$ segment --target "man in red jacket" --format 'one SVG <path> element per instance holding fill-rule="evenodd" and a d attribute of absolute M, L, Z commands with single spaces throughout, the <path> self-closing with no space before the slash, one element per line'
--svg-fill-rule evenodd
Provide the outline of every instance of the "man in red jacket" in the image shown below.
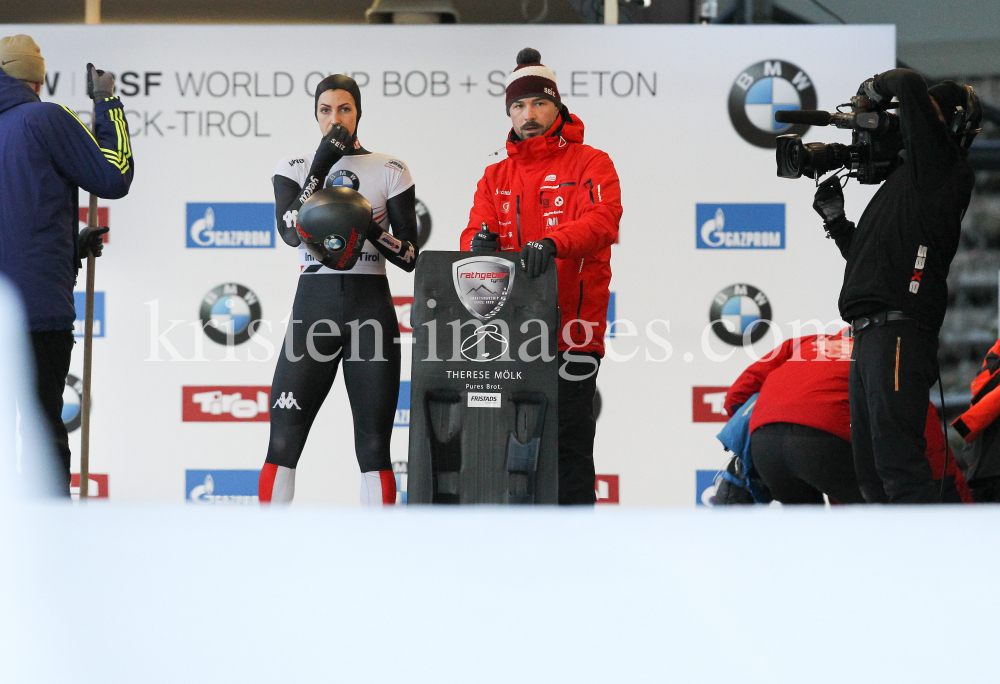
<path fill-rule="evenodd" d="M 558 304 L 561 312 L 559 391 L 559 503 L 564 504 L 591 504 L 595 503 L 593 446 L 596 424 L 593 409 L 597 374 L 603 353 L 609 291 L 611 244 L 616 243 L 622 210 L 618 177 L 608 154 L 583 144 L 584 124 L 562 104 L 553 73 L 540 62 L 539 52 L 527 47 L 517 55 L 517 66 L 506 82 L 506 107 L 513 126 L 506 143 L 507 159 L 488 167 L 478 185 L 468 225 L 460 239 L 461 250 L 519 252 L 518 260 L 527 277 L 538 277 L 554 258 L 558 274 Z"/>
<path fill-rule="evenodd" d="M 865 503 L 855 470 L 851 439 L 851 427 L 848 385 L 853 341 L 846 328 L 837 335 L 809 336 L 790 339 L 745 370 L 728 390 L 725 406 L 730 416 L 752 396 L 759 392 L 750 420 L 751 450 L 754 467 L 777 500 L 787 504 L 823 504 L 823 493 L 839 503 Z M 944 502 L 972 503 L 971 494 L 950 450 L 946 460 L 944 434 L 937 410 L 928 402 L 924 433 L 927 443 L 925 454 L 938 488 L 947 461 L 947 475 Z"/>

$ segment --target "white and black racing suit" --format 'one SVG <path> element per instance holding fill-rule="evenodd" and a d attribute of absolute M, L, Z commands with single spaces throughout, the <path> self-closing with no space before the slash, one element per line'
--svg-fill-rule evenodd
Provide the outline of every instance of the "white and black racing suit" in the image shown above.
<path fill-rule="evenodd" d="M 389 449 L 399 389 L 400 357 L 397 322 L 384 267 L 387 260 L 408 272 L 414 269 L 418 247 L 414 187 L 407 165 L 393 156 L 368 152 L 355 142 L 353 149 L 333 165 L 323 182 L 324 187 L 341 185 L 355 189 L 372 204 L 374 221 L 384 229 L 381 236 L 366 243 L 358 262 L 349 271 L 334 271 L 318 263 L 300 243 L 296 230 L 297 209 L 312 166 L 312 155 L 287 157 L 279 162 L 273 180 L 277 227 L 285 243 L 299 248 L 300 276 L 284 344 L 273 376 L 270 439 L 265 465 L 261 474 L 259 495 L 261 502 L 290 502 L 293 496 L 295 470 L 311 425 L 332 385 L 341 361 L 353 416 L 355 450 L 361 473 L 361 503 L 395 503 L 396 490 Z"/>

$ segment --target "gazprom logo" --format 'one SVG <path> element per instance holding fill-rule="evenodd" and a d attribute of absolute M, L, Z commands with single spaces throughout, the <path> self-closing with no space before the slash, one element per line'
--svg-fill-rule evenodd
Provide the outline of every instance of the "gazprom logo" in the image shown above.
<path fill-rule="evenodd" d="M 94 337 L 105 337 L 105 293 L 99 291 L 94 293 L 94 310 L 93 333 Z M 85 335 L 86 292 L 74 291 L 74 301 L 76 318 L 74 324 L 74 337 L 82 337 Z"/>
<path fill-rule="evenodd" d="M 275 244 L 274 204 L 264 203 L 187 203 L 187 226 L 186 247 L 191 248 L 273 248 Z"/>
<path fill-rule="evenodd" d="M 764 204 L 696 204 L 696 248 L 701 249 L 785 249 L 785 204 Z"/>

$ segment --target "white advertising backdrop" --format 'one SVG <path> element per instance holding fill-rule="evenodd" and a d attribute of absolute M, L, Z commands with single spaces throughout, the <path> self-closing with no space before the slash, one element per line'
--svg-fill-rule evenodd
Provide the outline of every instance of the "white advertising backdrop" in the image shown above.
<path fill-rule="evenodd" d="M 299 275 L 296 251 L 284 245 L 239 247 L 188 247 L 193 220 L 208 220 L 203 205 L 212 207 L 218 231 L 228 216 L 262 216 L 261 208 L 244 205 L 273 202 L 270 179 L 279 158 L 313 150 L 318 142 L 311 87 L 330 72 L 354 75 L 362 87 L 363 113 L 358 135 L 367 148 L 405 159 L 434 225 L 424 249 L 454 250 L 468 217 L 475 185 L 508 133 L 501 87 L 519 49 L 533 45 L 556 74 L 565 103 L 587 125 L 586 142 L 609 153 L 620 175 L 624 213 L 612 260 L 615 313 L 620 322 L 597 381 L 602 400 L 595 450 L 597 473 L 618 475 L 622 505 L 695 505 L 697 470 L 716 470 L 725 463 L 716 423 L 693 423 L 693 387 L 727 387 L 746 365 L 775 346 L 774 332 L 747 349 L 728 345 L 706 328 L 714 296 L 729 285 L 748 284 L 767 295 L 776 327 L 786 339 L 794 321 L 835 321 L 843 261 L 811 208 L 813 183 L 775 178 L 774 150 L 749 144 L 730 117 L 730 92 L 738 86 L 750 122 L 768 120 L 772 104 L 804 104 L 811 88 L 818 108 L 830 110 L 850 98 L 861 81 L 896 64 L 894 27 L 512 26 L 3 26 L 2 34 L 28 33 L 41 45 L 48 73 L 43 97 L 86 113 L 85 63 L 116 73 L 133 138 L 136 172 L 129 197 L 108 203 L 111 240 L 98 264 L 97 290 L 104 293 L 103 336 L 95 339 L 91 473 L 107 474 L 113 500 L 180 500 L 189 493 L 185 472 L 261 468 L 269 431 L 257 393 L 244 394 L 231 422 L 182 421 L 183 387 L 269 387 Z M 298 468 L 297 503 L 357 505 L 358 477 L 347 396 L 339 378 L 313 428 Z M 698 248 L 697 204 L 784 204 L 781 249 Z M 199 311 L 206 294 L 226 282 L 242 285 L 258 299 L 265 325 L 253 339 L 228 350 L 202 333 Z M 754 207 L 724 207 L 725 230 L 755 229 Z M 852 183 L 847 192 L 847 215 L 857 220 L 872 191 Z M 412 276 L 388 266 L 393 296 L 412 295 Z M 811 128 L 805 139 L 850 142 L 847 131 Z M 393 431 L 393 461 L 406 460 L 406 427 Z M 409 336 L 403 336 L 403 380 L 409 379 Z M 82 373 L 82 345 L 74 356 L 72 374 Z M 79 430 L 70 435 L 75 459 L 79 453 Z M 190 412 L 203 406 L 184 394 Z M 710 229 L 709 243 L 723 241 Z"/>

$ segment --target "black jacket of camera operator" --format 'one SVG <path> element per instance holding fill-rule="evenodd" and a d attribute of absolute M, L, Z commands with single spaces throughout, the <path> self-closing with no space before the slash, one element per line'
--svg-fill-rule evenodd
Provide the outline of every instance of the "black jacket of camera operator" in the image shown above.
<path fill-rule="evenodd" d="M 856 227 L 844 218 L 829 229 L 847 263 L 839 304 L 842 319 L 849 321 L 863 315 L 887 310 L 903 312 L 927 328 L 939 330 L 947 305 L 947 274 L 959 242 L 962 218 L 970 200 L 974 177 L 965 155 L 938 116 L 921 75 L 906 69 L 895 69 L 875 76 L 874 87 L 881 96 L 898 98 L 904 149 L 904 162 L 892 172 L 869 203 Z"/>

